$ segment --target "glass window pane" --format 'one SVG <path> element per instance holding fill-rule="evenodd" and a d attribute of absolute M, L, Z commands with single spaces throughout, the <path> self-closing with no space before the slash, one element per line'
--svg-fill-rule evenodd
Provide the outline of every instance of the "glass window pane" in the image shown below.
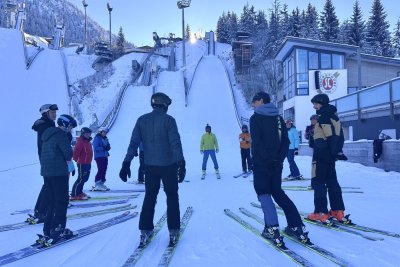
<path fill-rule="evenodd" d="M 331 54 L 321 53 L 321 69 L 330 69 L 332 68 L 331 61 Z"/>
<path fill-rule="evenodd" d="M 304 82 L 304 81 L 308 82 L 308 73 L 298 73 L 297 76 L 297 81 L 300 82 Z"/>
<path fill-rule="evenodd" d="M 296 63 L 297 73 L 304 73 L 308 71 L 308 63 L 307 54 L 307 50 L 301 49 L 297 49 L 296 52 Z"/>
<path fill-rule="evenodd" d="M 386 84 L 380 85 L 362 92 L 361 91 L 359 97 L 360 101 L 360 108 L 363 108 L 381 104 L 388 103 L 390 98 L 389 93 L 389 85 L 387 82 Z"/>
<path fill-rule="evenodd" d="M 343 69 L 344 67 L 344 57 L 343 55 L 333 54 L 332 55 L 332 68 L 335 69 Z"/>
<path fill-rule="evenodd" d="M 297 90 L 297 94 L 300 95 L 308 95 L 308 88 L 300 88 Z"/>
<path fill-rule="evenodd" d="M 336 106 L 339 113 L 349 111 L 358 109 L 357 108 L 357 96 L 355 93 L 354 95 L 350 95 L 341 99 L 338 99 L 336 102 Z"/>
<path fill-rule="evenodd" d="M 350 94 L 356 92 L 358 88 L 356 87 L 348 87 L 348 94 Z"/>
<path fill-rule="evenodd" d="M 399 80 L 393 81 L 392 84 L 392 93 L 393 101 L 400 101 L 400 78 Z"/>
<path fill-rule="evenodd" d="M 318 54 L 317 52 L 313 52 L 309 51 L 308 58 L 309 65 L 309 69 L 316 69 L 320 68 L 318 66 Z"/>

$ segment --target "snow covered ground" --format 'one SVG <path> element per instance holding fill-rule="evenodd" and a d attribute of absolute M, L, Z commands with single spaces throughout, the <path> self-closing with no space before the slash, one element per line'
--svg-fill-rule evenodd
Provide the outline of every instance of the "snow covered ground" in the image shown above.
<path fill-rule="evenodd" d="M 262 240 L 245 229 L 224 214 L 223 209 L 228 208 L 235 212 L 240 207 L 245 207 L 261 216 L 260 210 L 251 207 L 249 203 L 257 200 L 250 177 L 233 179 L 233 175 L 241 172 L 238 136 L 240 129 L 234 113 L 231 94 L 221 62 L 215 57 L 207 55 L 199 66 L 189 97 L 189 105 L 185 108 L 182 72 L 161 72 L 157 89 L 170 95 L 173 101 L 168 112 L 176 118 L 182 140 L 187 167 L 187 183 L 180 184 L 180 197 L 181 213 L 189 206 L 194 206 L 194 213 L 177 247 L 170 266 L 297 266 L 294 262 L 265 244 Z M 15 210 L 33 208 L 38 193 L 42 184 L 38 164 L 12 169 L 17 166 L 37 161 L 36 137 L 30 128 L 34 120 L 39 116 L 37 109 L 43 101 L 63 103 L 65 91 L 45 91 L 37 78 L 28 75 L 23 79 L 11 78 L 11 73 L 30 73 L 40 64 L 39 57 L 29 71 L 24 70 L 22 49 L 9 50 L 14 47 L 6 42 L 0 30 L 0 73 L 7 73 L 1 80 L 1 97 L 3 110 L 0 114 L 3 125 L 0 132 L 2 143 L 0 164 L 0 226 L 25 220 L 25 215 L 8 215 Z M 359 187 L 363 194 L 344 194 L 346 209 L 356 223 L 399 233 L 397 216 L 400 212 L 399 200 L 400 174 L 396 172 L 387 172 L 374 168 L 346 162 L 337 162 L 337 172 L 341 185 Z M 121 266 L 137 246 L 139 240 L 138 217 L 128 221 L 80 239 L 13 263 L 8 266 Z M 384 241 L 370 241 L 355 235 L 329 230 L 306 224 L 313 242 L 345 259 L 354 266 L 397 266 L 400 259 L 400 239 L 384 236 Z M 127 90 L 119 115 L 109 135 L 112 148 L 106 184 L 113 189 L 141 188 L 136 185 L 124 183 L 117 176 L 129 142 L 132 129 L 138 116 L 151 110 L 149 103 L 153 87 L 140 87 L 130 86 Z M 222 178 L 218 181 L 214 175 L 211 161 L 209 161 L 205 180 L 200 180 L 201 170 L 200 139 L 206 123 L 210 124 L 219 141 L 220 151 L 217 156 Z M 36 234 L 41 232 L 41 224 L 21 229 L 0 233 L 0 256 L 31 244 Z M 157 266 L 161 255 L 168 242 L 168 231 L 165 225 L 149 246 L 137 266 Z M 309 212 L 313 210 L 313 192 L 286 191 L 300 210 Z M 288 246 L 318 266 L 335 266 L 335 264 L 296 244 L 286 241 Z M 68 221 L 67 226 L 74 230 L 114 216 L 108 214 L 95 217 Z M 311 157 L 299 156 L 295 158 L 303 176 L 310 176 Z M 156 221 L 166 209 L 165 194 L 160 190 L 155 216 Z M 97 164 L 92 164 L 92 174 L 85 188 L 89 188 L 94 182 Z M 132 161 L 132 180 L 136 179 L 138 159 Z M 129 201 L 140 209 L 143 198 L 143 192 L 139 198 Z M 13 88 L 23 82 L 31 87 L 24 89 L 13 90 L 4 88 Z M 51 75 L 58 75 L 56 67 L 58 63 L 53 61 Z M 308 185 L 309 181 L 284 183 L 290 185 Z M 69 210 L 70 214 L 100 208 Z M 279 216 L 281 227 L 287 226 L 284 217 Z M 289 165 L 285 162 L 283 174 L 289 174 Z M 255 226 L 261 230 L 262 226 L 248 219 Z M 109 195 L 105 193 L 93 193 L 92 195 Z M 76 177 L 71 177 L 71 186 Z"/>

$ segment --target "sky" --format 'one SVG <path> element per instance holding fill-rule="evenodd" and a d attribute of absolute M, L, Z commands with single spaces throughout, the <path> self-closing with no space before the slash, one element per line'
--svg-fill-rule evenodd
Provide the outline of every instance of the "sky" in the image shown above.
<path fill-rule="evenodd" d="M 87 10 L 87 14 L 105 28 L 109 30 L 109 17 L 107 9 L 107 2 L 109 2 L 113 8 L 112 14 L 112 32 L 116 34 L 121 26 L 127 40 L 138 46 L 153 44 L 152 36 L 152 32 L 156 31 L 160 37 L 166 36 L 171 32 L 176 34 L 176 36 L 181 36 L 182 32 L 182 12 L 177 7 L 177 1 L 173 0 L 155 0 L 151 1 L 125 0 L 85 0 L 88 4 Z M 268 11 L 272 6 L 273 0 L 254 0 L 250 1 L 238 0 L 193 0 L 189 8 L 185 8 L 185 25 L 189 24 L 193 32 L 200 32 L 204 34 L 205 31 L 215 30 L 218 18 L 223 12 L 232 11 L 239 15 L 242 13 L 243 7 L 246 3 L 254 6 L 256 10 L 261 10 Z M 392 32 L 397 21 L 399 19 L 400 9 L 398 5 L 398 1 L 388 0 L 381 0 L 387 14 L 387 18 L 391 26 L 390 31 Z M 350 18 L 355 0 L 332 0 L 335 7 L 336 13 L 341 21 L 347 18 Z M 306 8 L 309 2 L 313 2 L 320 14 L 326 0 L 305 1 L 291 0 L 280 0 L 281 4 L 287 4 L 290 11 L 298 6 L 301 10 Z M 365 20 L 369 17 L 373 0 L 359 0 Z M 82 0 L 68 0 L 79 8 L 83 10 Z"/>

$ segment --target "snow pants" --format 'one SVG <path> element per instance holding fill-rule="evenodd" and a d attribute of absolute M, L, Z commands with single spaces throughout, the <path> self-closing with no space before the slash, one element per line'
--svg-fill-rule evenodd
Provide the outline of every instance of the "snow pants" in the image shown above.
<path fill-rule="evenodd" d="M 46 187 L 45 183 L 43 184 L 37 199 L 34 209 L 34 216 L 37 218 L 41 219 L 45 217 L 47 212 L 48 200 L 47 192 L 46 191 Z"/>
<path fill-rule="evenodd" d="M 250 152 L 250 148 L 247 149 L 241 148 L 241 152 L 242 168 L 243 172 L 250 171 L 252 170 L 252 161 Z"/>
<path fill-rule="evenodd" d="M 105 183 L 106 179 L 106 175 L 108 164 L 108 157 L 99 157 L 95 159 L 97 165 L 98 171 L 95 177 L 95 183 Z"/>
<path fill-rule="evenodd" d="M 89 164 L 77 164 L 78 170 L 78 177 L 74 184 L 73 185 L 71 193 L 71 196 L 77 196 L 83 193 L 83 187 L 86 181 L 87 182 L 88 180 L 90 175 L 91 165 Z"/>
<path fill-rule="evenodd" d="M 261 202 L 263 210 L 266 214 L 276 214 L 276 210 L 274 206 L 268 205 L 263 205 L 262 199 L 262 195 L 270 194 L 278 205 L 282 208 L 285 214 L 288 226 L 291 227 L 296 227 L 303 226 L 302 220 L 296 207 L 289 197 L 284 192 L 281 187 L 282 182 L 281 177 L 283 166 L 282 162 L 268 161 L 263 161 L 261 162 L 254 162 L 253 171 L 254 183 L 254 187 L 256 191 L 257 195 Z M 268 208 L 268 211 L 264 210 Z"/>
<path fill-rule="evenodd" d="M 54 176 L 44 177 L 48 201 L 46 218 L 44 222 L 43 233 L 48 236 L 50 235 L 50 230 L 57 228 L 60 224 L 63 229 L 66 225 L 66 221 L 67 209 L 69 201 L 69 179 L 68 175 L 64 176 Z"/>
<path fill-rule="evenodd" d="M 290 172 L 290 176 L 294 177 L 298 177 L 300 174 L 298 167 L 294 159 L 295 157 L 294 153 L 295 151 L 294 149 L 290 149 L 288 150 L 287 159 L 289 164 Z"/>
<path fill-rule="evenodd" d="M 335 162 L 313 161 L 313 177 L 311 183 L 314 190 L 314 197 L 315 213 L 328 213 L 327 204 L 327 193 L 328 193 L 330 205 L 332 210 L 345 210 L 342 194 L 341 188 L 338 182 L 335 167 Z"/>
<path fill-rule="evenodd" d="M 164 189 L 167 199 L 167 222 L 169 230 L 180 229 L 180 215 L 178 189 L 177 168 L 176 163 L 169 166 L 155 166 L 145 165 L 145 174 L 146 178 L 145 187 L 145 195 L 140 216 L 139 225 L 139 230 L 150 230 L 154 229 L 154 224 L 153 224 L 155 208 L 161 180 L 163 183 Z"/>
<path fill-rule="evenodd" d="M 219 169 L 218 163 L 216 158 L 216 154 L 215 150 L 204 150 L 203 155 L 202 170 L 206 170 L 208 158 L 210 156 L 212 160 L 214 165 L 214 169 Z"/>

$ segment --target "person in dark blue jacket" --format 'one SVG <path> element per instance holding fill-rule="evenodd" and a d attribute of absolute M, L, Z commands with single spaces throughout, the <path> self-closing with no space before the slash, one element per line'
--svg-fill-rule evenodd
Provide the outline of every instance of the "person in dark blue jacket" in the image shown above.
<path fill-rule="evenodd" d="M 94 157 L 97 165 L 98 171 L 95 177 L 95 186 L 91 187 L 93 191 L 107 191 L 111 189 L 105 185 L 106 179 L 106 175 L 108 164 L 109 151 L 111 148 L 107 135 L 109 131 L 106 127 L 100 127 L 92 143 L 94 153 Z"/>

